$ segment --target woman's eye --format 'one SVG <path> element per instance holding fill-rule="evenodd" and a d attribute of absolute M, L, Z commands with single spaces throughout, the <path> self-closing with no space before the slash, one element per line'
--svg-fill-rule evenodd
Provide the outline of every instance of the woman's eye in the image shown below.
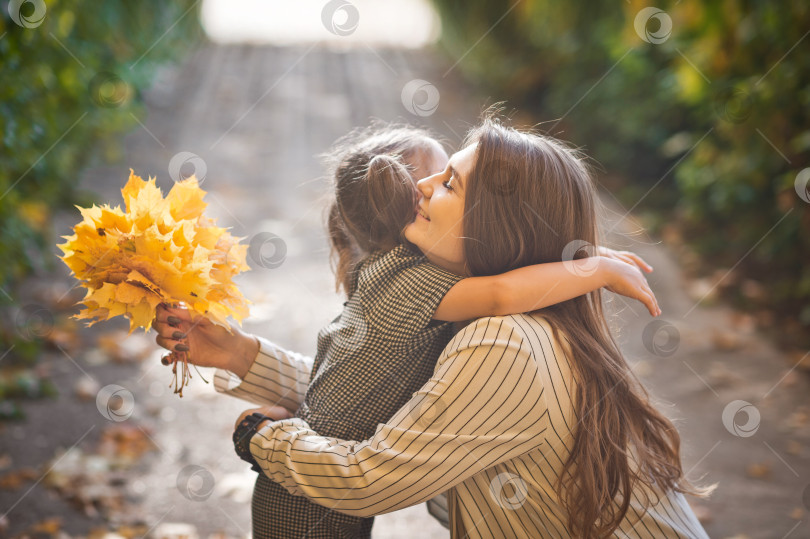
<path fill-rule="evenodd" d="M 442 181 L 442 185 L 448 190 L 452 192 L 453 188 L 450 183 L 451 181 L 452 180 L 447 180 L 443 182 Z"/>

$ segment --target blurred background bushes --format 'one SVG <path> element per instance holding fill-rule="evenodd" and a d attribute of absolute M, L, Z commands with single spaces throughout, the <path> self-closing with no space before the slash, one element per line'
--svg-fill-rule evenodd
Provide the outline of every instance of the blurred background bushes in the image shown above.
<path fill-rule="evenodd" d="M 0 344 L 5 352 L 14 346 L 16 361 L 32 362 L 37 352 L 36 339 L 28 339 L 29 328 L 20 328 L 11 306 L 18 302 L 20 280 L 37 269 L 52 268 L 56 261 L 50 214 L 57 208 L 93 202 L 76 190 L 80 169 L 91 160 L 115 155 L 117 137 L 110 136 L 133 128 L 143 110 L 141 96 L 161 63 L 178 57 L 198 43 L 202 34 L 196 2 L 189 0 L 165 1 L 155 0 L 94 2 L 87 0 L 66 0 L 22 3 L 17 23 L 15 7 L 21 3 L 0 0 L 0 70 L 4 78 L 0 90 L 0 123 L 2 127 L 2 150 L 0 154 L 0 283 L 0 312 L 3 318 Z M 0 400 L 28 392 L 30 383 L 19 384 L 0 379 Z M 37 11 L 37 4 L 47 6 L 43 17 Z"/>
<path fill-rule="evenodd" d="M 810 345 L 810 205 L 798 196 L 794 184 L 798 173 L 810 164 L 810 3 L 803 0 L 764 2 L 737 0 L 688 0 L 655 2 L 664 16 L 635 19 L 647 2 L 589 2 L 582 0 L 473 1 L 433 0 L 443 20 L 442 44 L 454 59 L 466 54 L 459 68 L 494 99 L 507 101 L 508 107 L 530 112 L 540 129 L 583 146 L 605 172 L 602 182 L 630 209 L 645 216 L 645 223 L 670 243 L 687 242 L 682 263 L 694 275 L 714 270 L 713 284 L 734 267 L 716 289 L 737 306 L 755 311 L 762 326 L 778 327 L 784 340 L 796 345 Z"/>

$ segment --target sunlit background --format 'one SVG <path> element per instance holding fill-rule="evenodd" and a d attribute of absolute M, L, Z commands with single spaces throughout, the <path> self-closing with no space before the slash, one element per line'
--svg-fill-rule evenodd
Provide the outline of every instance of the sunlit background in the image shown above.
<path fill-rule="evenodd" d="M 349 9 L 342 9 L 335 5 L 334 17 L 328 17 L 329 28 L 324 24 L 322 14 L 324 3 L 311 1 L 293 2 L 282 0 L 204 0 L 201 5 L 201 24 L 210 40 L 220 43 L 240 43 L 286 45 L 314 42 L 324 42 L 334 46 L 388 46 L 416 48 L 432 44 L 438 40 L 441 26 L 438 15 L 428 0 L 388 0 L 384 1 L 362 0 L 347 4 Z M 330 31 L 332 26 L 346 29 L 337 33 Z"/>

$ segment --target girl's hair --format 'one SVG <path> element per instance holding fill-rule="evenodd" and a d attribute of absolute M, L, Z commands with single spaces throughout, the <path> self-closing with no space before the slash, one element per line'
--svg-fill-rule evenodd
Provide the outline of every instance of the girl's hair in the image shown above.
<path fill-rule="evenodd" d="M 391 249 L 403 242 L 402 231 L 414 218 L 417 199 L 417 192 L 410 172 L 419 158 L 418 152 L 431 150 L 435 141 L 427 131 L 407 126 L 379 125 L 353 132 L 339 140 L 327 157 L 332 172 L 334 197 L 329 206 L 327 224 L 331 248 L 331 257 L 338 291 L 342 288 L 348 296 L 354 291 L 355 270 L 359 262 L 375 251 Z"/>
<path fill-rule="evenodd" d="M 578 421 L 573 446 L 555 487 L 568 513 L 568 525 L 574 536 L 587 539 L 611 535 L 625 517 L 635 487 L 656 487 L 706 497 L 716 486 L 694 487 L 684 476 L 680 459 L 680 437 L 674 425 L 650 403 L 649 394 L 629 367 L 612 336 L 603 312 L 601 294 L 599 290 L 547 308 L 542 313 L 550 319 L 555 339 L 562 344 L 560 330 L 564 330 L 573 368 L 578 380 L 575 409 Z M 464 250 L 468 273 L 474 276 L 499 274 L 523 266 L 572 259 L 564 254 L 584 241 L 595 247 L 598 243 L 597 202 L 591 176 L 580 154 L 557 140 L 505 127 L 490 114 L 468 135 L 466 144 L 477 143 L 475 164 L 465 187 Z M 572 258 L 589 256 L 580 249 Z M 621 491 L 621 503 L 615 499 Z"/>

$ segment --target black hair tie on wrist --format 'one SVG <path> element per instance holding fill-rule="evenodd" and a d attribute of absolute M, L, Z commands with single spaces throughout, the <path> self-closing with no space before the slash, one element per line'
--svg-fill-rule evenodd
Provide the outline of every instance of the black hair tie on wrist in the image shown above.
<path fill-rule="evenodd" d="M 275 421 L 271 418 L 256 411 L 250 415 L 245 417 L 238 425 L 233 434 L 233 440 L 235 451 L 239 458 L 251 464 L 251 470 L 261 473 L 262 469 L 259 467 L 250 451 L 250 441 L 258 430 L 258 426 L 263 420 Z"/>

